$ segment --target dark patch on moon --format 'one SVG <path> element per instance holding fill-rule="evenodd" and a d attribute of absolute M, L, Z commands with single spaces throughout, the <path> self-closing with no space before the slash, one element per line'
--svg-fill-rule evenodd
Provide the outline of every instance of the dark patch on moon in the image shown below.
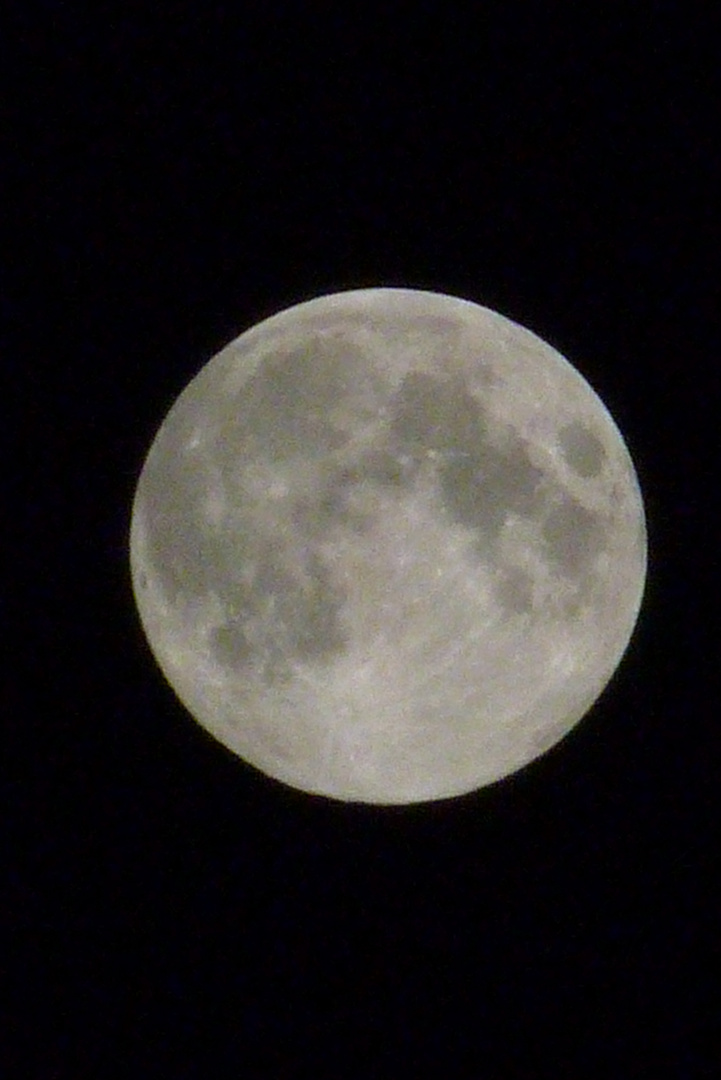
<path fill-rule="evenodd" d="M 394 454 L 389 448 L 380 447 L 364 454 L 353 468 L 347 475 L 348 481 L 367 481 L 375 483 L 384 488 L 388 488 L 400 491 L 408 488 L 414 472 L 414 467 L 417 463 L 411 456 Z"/>
<path fill-rule="evenodd" d="M 447 346 L 457 340 L 459 333 L 458 321 L 454 318 L 438 315 L 433 315 L 419 311 L 408 313 L 396 311 L 391 321 L 385 314 L 379 316 L 371 312 L 353 314 L 348 313 L 338 316 L 339 325 L 368 333 L 369 329 L 386 345 L 406 341 L 412 336 L 421 338 L 425 346 Z"/>
<path fill-rule="evenodd" d="M 299 543 L 315 545 L 337 526 L 348 528 L 355 533 L 364 532 L 370 524 L 369 514 L 354 503 L 353 496 L 366 481 L 361 469 L 354 466 L 346 466 L 336 470 L 314 495 L 304 497 L 297 501 L 291 512 L 292 521 L 299 534 Z"/>
<path fill-rule="evenodd" d="M 391 439 L 400 447 L 410 452 L 433 450 L 442 454 L 475 449 L 482 443 L 485 427 L 480 405 L 458 379 L 438 379 L 424 372 L 414 371 L 406 375 L 391 405 L 392 415 L 390 426 Z"/>
<path fill-rule="evenodd" d="M 606 531 L 600 517 L 572 498 L 564 496 L 562 501 L 550 511 L 542 527 L 542 535 L 547 559 L 561 571 L 575 577 L 588 570 L 605 546 Z"/>
<path fill-rule="evenodd" d="M 198 495 L 205 489 L 205 476 L 200 468 L 165 451 L 159 451 L 148 464 L 144 482 L 146 487 L 148 560 L 165 596 L 172 604 L 180 597 L 203 597 L 218 583 L 218 544 L 211 538 L 200 535 L 201 511 L 198 504 Z"/>
<path fill-rule="evenodd" d="M 237 429 L 257 453 L 272 461 L 281 461 L 298 456 L 320 456 L 339 448 L 347 439 L 327 420 L 328 395 L 340 390 L 337 370 L 327 372 L 328 385 L 322 386 L 313 370 L 313 352 L 310 348 L 296 351 L 267 360 L 243 388 L 243 399 L 238 404 L 238 414 L 234 422 Z"/>
<path fill-rule="evenodd" d="M 294 600 L 289 626 L 295 654 L 304 662 L 325 661 L 345 652 L 349 643 L 341 617 L 346 598 L 344 593 L 333 584 L 329 571 L 319 554 L 311 550 L 307 565 L 308 579 Z"/>
<path fill-rule="evenodd" d="M 219 456 L 231 467 L 236 461 L 255 455 L 271 462 L 282 462 L 301 457 L 306 460 L 320 459 L 344 447 L 350 435 L 328 419 L 330 412 L 341 401 L 347 401 L 351 415 L 362 413 L 378 392 L 378 381 L 361 349 L 343 335 L 333 336 L 315 335 L 301 346 L 266 356 L 237 394 L 224 408 L 224 423 L 221 438 L 216 447 Z"/>
<path fill-rule="evenodd" d="M 541 498 L 540 486 L 543 478 L 543 472 L 532 464 L 523 446 L 519 444 L 506 448 L 500 448 L 488 443 L 483 449 L 441 462 L 439 468 L 441 493 L 446 511 L 455 523 L 477 530 L 486 539 L 495 537 L 509 514 L 530 515 L 539 507 Z"/>
<path fill-rule="evenodd" d="M 599 438 L 585 425 L 579 422 L 573 422 L 560 429 L 558 436 L 559 443 L 565 462 L 582 478 L 587 479 L 598 476 L 603 469 L 606 456 L 605 447 Z"/>
<path fill-rule="evenodd" d="M 432 452 L 436 468 L 439 492 L 446 512 L 453 523 L 476 531 L 483 546 L 496 537 L 510 513 L 528 516 L 536 514 L 542 505 L 543 472 L 532 463 L 525 445 L 520 440 L 501 447 L 489 438 L 482 405 L 459 378 L 437 378 L 427 373 L 415 371 L 405 377 L 391 404 L 390 441 L 400 452 L 420 460 Z"/>
<path fill-rule="evenodd" d="M 211 651 L 215 660 L 223 667 L 239 668 L 246 665 L 253 659 L 254 649 L 246 634 L 241 621 L 234 619 L 229 619 L 226 623 L 212 630 L 209 638 Z"/>
<path fill-rule="evenodd" d="M 541 469 L 533 465 L 523 444 L 519 442 L 494 453 L 494 462 L 489 474 L 489 480 L 502 494 L 510 511 L 526 516 L 535 513 L 541 504 L 541 485 L 544 475 Z"/>
<path fill-rule="evenodd" d="M 475 530 L 484 535 L 494 537 L 506 521 L 507 507 L 503 493 L 497 490 L 491 480 L 491 463 L 480 453 L 469 455 L 443 461 L 439 466 L 440 491 L 444 507 L 453 523 Z"/>
<path fill-rule="evenodd" d="M 413 330 L 421 329 L 432 335 L 452 338 L 457 336 L 458 332 L 458 324 L 455 319 L 436 315 L 422 314 L 416 316 L 413 321 Z"/>
<path fill-rule="evenodd" d="M 530 613 L 533 607 L 533 579 L 527 572 L 518 567 L 510 567 L 501 577 L 495 586 L 494 593 L 497 601 L 509 614 L 521 615 Z"/>
<path fill-rule="evenodd" d="M 492 387 L 500 385 L 502 381 L 492 361 L 481 357 L 476 357 L 473 362 L 468 364 L 468 370 L 479 383 L 486 387 Z"/>
<path fill-rule="evenodd" d="M 341 617 L 345 597 L 332 583 L 329 572 L 318 554 L 311 550 L 298 568 L 291 571 L 285 564 L 290 548 L 283 547 L 268 551 L 251 566 L 245 580 L 227 591 L 229 615 L 226 623 L 211 633 L 211 647 L 215 659 L 223 666 L 261 668 L 263 677 L 274 682 L 290 677 L 293 662 L 325 662 L 347 651 L 348 639 Z"/>

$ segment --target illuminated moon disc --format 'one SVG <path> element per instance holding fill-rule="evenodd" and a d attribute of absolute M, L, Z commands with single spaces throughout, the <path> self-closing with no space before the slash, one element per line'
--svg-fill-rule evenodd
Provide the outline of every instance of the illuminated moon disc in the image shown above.
<path fill-rule="evenodd" d="M 577 724 L 606 687 L 625 652 L 640 610 L 648 556 L 641 492 L 625 441 L 601 400 L 564 357 L 527 329 L 473 302 L 426 291 L 375 287 L 326 295 L 287 309 L 251 328 L 215 355 L 181 393 L 159 428 L 141 472 L 133 506 L 130 541 L 133 587 L 145 634 L 165 677 L 196 720 L 233 752 L 263 772 L 299 789 L 343 800 L 385 804 L 424 801 L 466 793 L 516 771 L 550 748 Z"/>

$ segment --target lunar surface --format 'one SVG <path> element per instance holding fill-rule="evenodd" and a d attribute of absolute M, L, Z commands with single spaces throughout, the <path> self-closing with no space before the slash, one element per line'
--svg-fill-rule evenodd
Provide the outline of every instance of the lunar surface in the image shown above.
<path fill-rule="evenodd" d="M 421 290 L 374 288 L 326 295 L 286 310 L 249 329 L 210 360 L 179 396 L 160 427 L 138 480 L 129 533 L 133 587 L 145 634 L 164 675 L 193 717 L 229 749 L 266 774 L 302 790 L 342 800 L 386 804 L 425 801 L 467 793 L 520 769 L 562 739 L 587 712 L 607 685 L 627 648 L 641 605 L 648 556 L 643 503 L 632 461 L 620 432 L 600 399 L 569 362 L 532 332 L 473 302 Z"/>

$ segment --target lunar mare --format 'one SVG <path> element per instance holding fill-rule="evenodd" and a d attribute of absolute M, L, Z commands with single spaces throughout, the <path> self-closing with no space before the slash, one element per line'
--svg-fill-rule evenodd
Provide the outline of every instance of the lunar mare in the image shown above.
<path fill-rule="evenodd" d="M 309 792 L 363 803 L 406 803 L 459 795 L 495 781 L 533 761 L 573 728 L 602 693 L 627 648 L 640 609 L 646 570 L 646 528 L 641 494 L 629 451 L 606 407 L 571 363 L 533 333 L 476 303 L 422 290 L 376 288 L 325 295 L 281 312 L 247 331 L 212 358 L 180 395 L 158 430 L 139 478 L 132 512 L 130 548 L 134 594 L 150 647 L 170 684 L 195 719 L 232 751 L 268 775 Z"/>

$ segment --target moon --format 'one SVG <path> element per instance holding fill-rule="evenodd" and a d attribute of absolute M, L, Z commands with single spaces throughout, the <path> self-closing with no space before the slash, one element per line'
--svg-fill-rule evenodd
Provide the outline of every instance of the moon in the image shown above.
<path fill-rule="evenodd" d="M 640 611 L 647 566 L 647 535 L 642 496 L 632 460 L 619 429 L 597 394 L 566 358 L 529 330 L 475 302 L 421 289 L 371 288 L 324 295 L 281 311 L 243 333 L 214 356 L 180 394 L 160 426 L 138 478 L 130 524 L 130 561 L 134 596 L 148 643 L 165 677 L 191 715 L 228 749 L 265 774 L 303 791 L 339 800 L 380 804 L 405 804 L 462 795 L 508 776 L 543 754 L 574 728 L 600 696 L 626 652 Z"/>

